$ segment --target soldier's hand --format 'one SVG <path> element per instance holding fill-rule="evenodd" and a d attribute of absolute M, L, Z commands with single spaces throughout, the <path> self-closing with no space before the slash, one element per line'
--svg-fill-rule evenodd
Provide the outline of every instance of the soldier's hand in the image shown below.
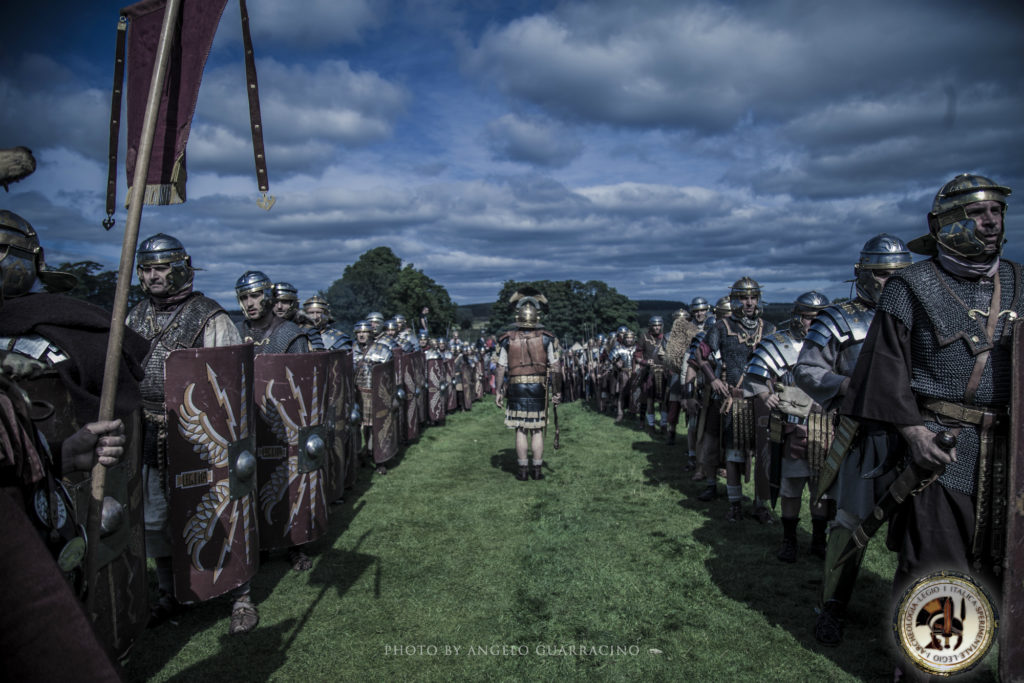
<path fill-rule="evenodd" d="M 495 403 L 497 407 L 502 408 L 503 408 L 503 396 L 500 392 L 495 394 Z"/>
<path fill-rule="evenodd" d="M 552 403 L 557 406 L 560 402 L 561 398 L 561 394 L 560 393 L 556 393 L 552 395 Z"/>
<path fill-rule="evenodd" d="M 779 394 L 773 393 L 765 394 L 763 399 L 765 404 L 770 410 L 774 410 L 780 405 L 781 401 Z"/>
<path fill-rule="evenodd" d="M 125 443 L 124 428 L 122 421 L 118 419 L 111 421 L 91 422 L 84 426 L 63 442 L 62 449 L 62 459 L 64 463 L 71 462 L 76 470 L 87 471 L 91 469 L 96 458 L 103 466 L 109 467 L 117 464 L 123 456 Z"/>
<path fill-rule="evenodd" d="M 722 397 L 730 396 L 730 392 L 728 384 L 720 378 L 717 378 L 711 382 L 711 388 Z"/>
<path fill-rule="evenodd" d="M 949 464 L 956 462 L 956 451 L 955 447 L 947 451 L 941 448 L 935 441 L 935 433 L 922 425 L 909 425 L 898 428 L 900 432 L 908 444 L 914 461 L 922 467 L 932 470 L 939 470 Z"/>

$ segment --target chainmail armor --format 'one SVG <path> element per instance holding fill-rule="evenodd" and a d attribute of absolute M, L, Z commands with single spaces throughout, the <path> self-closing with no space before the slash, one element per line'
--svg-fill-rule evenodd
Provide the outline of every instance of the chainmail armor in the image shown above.
<path fill-rule="evenodd" d="M 775 331 L 775 326 L 759 317 L 752 320 L 745 319 L 735 320 L 727 317 L 717 321 L 707 335 L 705 340 L 712 352 L 720 352 L 725 368 L 725 381 L 732 386 L 738 386 L 754 348 L 765 335 Z"/>

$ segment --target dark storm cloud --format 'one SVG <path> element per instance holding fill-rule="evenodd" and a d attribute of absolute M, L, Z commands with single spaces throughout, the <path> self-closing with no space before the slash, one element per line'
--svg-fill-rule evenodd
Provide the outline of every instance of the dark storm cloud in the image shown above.
<path fill-rule="evenodd" d="M 561 126 L 556 124 L 527 120 L 514 114 L 507 114 L 489 124 L 487 130 L 488 143 L 496 159 L 501 159 L 527 163 L 545 167 L 564 167 L 579 155 L 582 150 L 582 143 Z"/>

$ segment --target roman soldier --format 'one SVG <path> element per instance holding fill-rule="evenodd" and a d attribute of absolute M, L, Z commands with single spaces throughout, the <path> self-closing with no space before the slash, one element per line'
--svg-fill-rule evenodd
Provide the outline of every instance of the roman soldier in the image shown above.
<path fill-rule="evenodd" d="M 847 393 L 853 371 L 875 312 L 876 305 L 887 279 L 912 263 L 910 251 L 900 238 L 883 233 L 870 239 L 864 244 L 854 268 L 855 297 L 850 301 L 826 306 L 817 316 L 809 329 L 793 372 L 796 385 L 825 410 L 829 421 L 836 422 L 836 409 Z M 876 496 L 883 492 L 886 479 L 873 475 L 882 464 L 890 442 L 895 446 L 896 434 L 882 425 L 874 426 L 862 425 L 860 438 L 845 454 L 840 463 L 829 459 L 823 465 L 817 495 L 812 495 L 812 501 L 827 489 L 827 497 L 836 509 L 826 542 L 824 580 L 819 614 L 815 629 L 816 638 L 824 644 L 834 646 L 841 642 L 844 617 L 864 555 L 863 551 L 840 566 L 837 561 L 861 521 L 871 514 Z"/>
<path fill-rule="evenodd" d="M 330 311 L 330 306 L 325 298 L 317 294 L 303 302 L 303 308 L 306 316 L 310 323 L 310 329 L 309 334 L 315 350 L 350 350 L 352 342 L 349 336 L 331 325 L 334 321 Z"/>
<path fill-rule="evenodd" d="M 273 310 L 274 314 L 287 320 L 294 321 L 299 310 L 298 301 L 298 292 L 295 286 L 286 282 L 279 282 L 274 284 L 273 289 Z"/>
<path fill-rule="evenodd" d="M 702 379 L 688 362 L 693 349 L 689 348 L 682 366 L 679 392 L 685 409 L 687 424 L 687 437 L 688 457 L 686 469 L 691 470 L 696 469 L 697 451 L 698 425 L 701 405 L 699 393 L 704 384 Z M 691 300 L 689 311 L 697 331 L 698 338 L 694 338 L 698 345 L 706 332 L 714 323 L 715 317 L 711 313 L 711 308 L 709 303 L 705 298 L 697 296 Z"/>
<path fill-rule="evenodd" d="M 667 428 L 667 414 L 665 404 L 665 395 L 668 379 L 664 363 L 665 348 L 664 325 L 662 316 L 650 316 L 648 323 L 648 329 L 642 336 L 637 345 L 634 359 L 637 369 L 637 380 L 640 385 L 647 431 L 652 435 L 656 432 L 654 407 L 657 402 L 660 412 L 659 430 L 664 434 Z"/>
<path fill-rule="evenodd" d="M 730 504 L 727 520 L 734 522 L 742 520 L 742 487 L 740 478 L 744 473 L 749 481 L 753 442 L 754 419 L 751 402 L 742 395 L 741 380 L 753 349 L 765 335 L 773 333 L 776 327 L 761 317 L 761 288 L 751 277 L 744 277 L 734 283 L 730 291 L 732 317 L 719 319 L 704 338 L 697 358 L 691 360 L 703 374 L 714 394 L 707 414 L 708 422 L 704 435 L 704 471 L 710 481 L 698 499 L 708 501 L 717 497 L 716 474 L 722 454 L 726 459 L 727 493 Z M 757 467 L 755 473 L 755 517 L 761 522 L 772 522 L 772 516 L 765 503 L 770 495 L 765 467 Z M 717 352 L 721 357 L 721 377 L 717 376 L 712 359 Z"/>
<path fill-rule="evenodd" d="M 515 306 L 515 329 L 499 337 L 496 384 L 497 390 L 495 402 L 498 407 L 505 409 L 505 426 L 515 430 L 515 442 L 518 470 L 516 478 L 521 481 L 543 479 L 544 428 L 546 427 L 549 378 L 552 404 L 557 405 L 561 397 L 560 375 L 555 372 L 560 356 L 557 338 L 540 323 L 541 305 L 548 303 L 544 295 L 532 288 L 514 293 L 510 300 Z M 528 459 L 528 447 L 532 454 L 532 463 Z M 507 372 L 508 378 L 507 388 L 503 383 Z"/>
<path fill-rule="evenodd" d="M 817 470 L 820 465 L 828 439 L 819 438 L 826 428 L 822 407 L 795 385 L 793 371 L 808 330 L 819 312 L 830 303 L 827 297 L 814 290 L 800 295 L 795 301 L 788 325 L 764 337 L 755 348 L 744 375 L 744 386 L 770 413 L 768 425 L 757 425 L 758 457 L 770 458 L 770 485 L 778 487 L 781 503 L 782 543 L 776 557 L 782 562 L 793 563 L 797 557 L 797 529 L 803 491 L 809 483 L 811 492 L 816 488 Z M 811 505 L 812 533 L 810 553 L 823 558 L 825 553 L 826 526 L 830 518 L 828 503 L 820 500 Z"/>
<path fill-rule="evenodd" d="M 142 242 L 137 253 L 137 273 L 141 286 L 148 296 L 128 313 L 127 325 L 147 339 L 151 346 L 142 383 L 145 437 L 143 455 L 144 498 L 146 513 L 146 553 L 156 561 L 159 598 L 153 609 L 153 624 L 176 619 L 180 609 L 175 593 L 175 579 L 172 558 L 176 541 L 172 536 L 169 482 L 164 480 L 168 465 L 165 378 L 165 364 L 171 352 L 177 349 L 218 347 L 242 344 L 242 337 L 226 312 L 217 302 L 193 290 L 194 271 L 190 257 L 179 240 L 166 234 L 158 234 Z M 233 603 L 229 634 L 247 633 L 255 628 L 259 620 L 258 611 L 251 599 L 249 580 L 231 590 Z M 270 306 L 272 282 L 267 280 L 266 318 L 285 323 L 284 319 L 274 315 Z M 189 571 L 187 566 L 178 571 Z"/>
<path fill-rule="evenodd" d="M 236 295 L 245 319 L 235 325 L 243 341 L 254 343 L 254 353 L 303 353 L 313 350 L 307 333 L 294 323 L 274 315 L 272 307 L 273 295 L 273 282 L 261 271 L 246 271 L 236 282 L 235 289 Z"/>
<path fill-rule="evenodd" d="M 911 250 L 931 256 L 895 273 L 885 285 L 841 411 L 859 421 L 873 420 L 894 426 L 905 441 L 913 467 L 939 475 L 935 481 L 898 505 L 889 527 L 890 546 L 900 550 L 893 590 L 900 592 L 919 577 L 938 570 L 962 571 L 998 595 L 1006 563 L 1007 502 L 1019 493 L 1006 489 L 1011 460 L 1009 433 L 1011 388 L 1021 368 L 1014 366 L 1011 348 L 1015 320 L 1024 314 L 1021 266 L 1000 256 L 1005 237 L 1004 214 L 1010 189 L 978 174 L 960 174 L 938 191 L 928 215 L 929 233 L 908 244 Z M 1010 593 L 1020 596 L 1020 580 L 1006 584 Z M 943 431 L 956 437 L 952 448 L 939 437 Z"/>
<path fill-rule="evenodd" d="M 395 399 L 396 395 L 392 346 L 373 339 L 374 333 L 373 325 L 367 320 L 357 322 L 353 329 L 355 341 L 352 347 L 352 359 L 356 384 L 359 390 L 362 425 L 363 456 L 372 458 L 377 474 L 384 475 L 388 472 L 387 463 L 397 453 L 398 419 L 392 419 L 396 405 Z"/>

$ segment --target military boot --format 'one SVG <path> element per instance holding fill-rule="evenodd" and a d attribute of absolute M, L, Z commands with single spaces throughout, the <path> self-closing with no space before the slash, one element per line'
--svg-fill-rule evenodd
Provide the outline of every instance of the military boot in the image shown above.
<path fill-rule="evenodd" d="M 736 522 L 742 521 L 743 517 L 742 504 L 740 501 L 730 502 L 730 508 L 726 515 L 726 521 L 733 523 Z"/>
<path fill-rule="evenodd" d="M 797 532 L 798 518 L 790 518 L 782 517 L 783 535 L 782 543 L 777 553 L 777 558 L 781 561 L 787 563 L 794 563 L 797 558 Z"/>
<path fill-rule="evenodd" d="M 518 467 L 518 471 L 515 476 L 517 480 L 522 481 L 527 481 L 529 478 L 529 467 L 526 465 L 521 465 Z"/>
<path fill-rule="evenodd" d="M 530 475 L 531 479 L 536 480 L 540 480 L 544 479 L 544 475 L 542 471 L 543 462 L 539 463 L 534 463 L 531 468 Z"/>

